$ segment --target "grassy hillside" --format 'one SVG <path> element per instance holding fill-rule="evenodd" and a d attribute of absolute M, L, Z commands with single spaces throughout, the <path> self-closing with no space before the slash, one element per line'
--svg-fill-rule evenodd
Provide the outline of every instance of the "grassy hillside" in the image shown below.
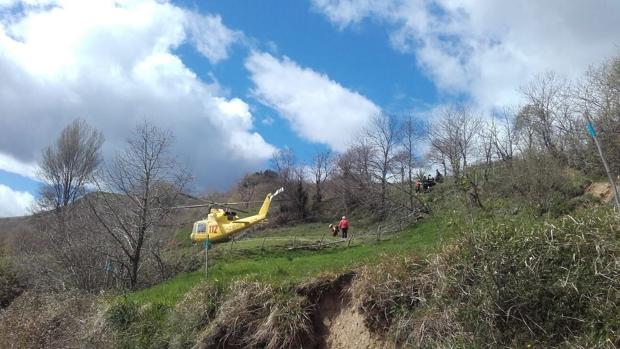
<path fill-rule="evenodd" d="M 290 246 L 292 241 L 318 241 L 322 238 L 326 241 L 339 241 L 340 238 L 324 237 L 325 224 L 306 224 L 285 228 L 279 228 L 263 232 L 250 239 L 216 245 L 208 252 L 215 256 L 210 262 L 208 281 L 224 286 L 236 279 L 243 278 L 275 284 L 289 283 L 293 284 L 323 272 L 340 272 L 363 265 L 375 263 L 389 255 L 415 252 L 421 255 L 425 255 L 440 245 L 441 241 L 451 238 L 454 234 L 456 224 L 439 218 L 432 218 L 416 226 L 408 229 L 394 236 L 384 237 L 378 242 L 372 239 L 366 240 L 364 244 L 357 244 L 347 247 L 345 242 L 335 247 L 317 251 L 307 250 L 260 250 L 264 238 L 278 238 L 282 240 L 269 240 L 273 244 L 279 244 Z M 205 280 L 203 268 L 194 272 L 181 274 L 159 285 L 130 294 L 129 298 L 144 304 L 151 302 L 172 306 L 188 291 L 198 283 Z M 200 246 L 193 246 L 194 253 L 200 253 Z M 231 244 L 238 244 L 231 248 Z"/>
<path fill-rule="evenodd" d="M 312 316 L 307 312 L 315 308 L 304 295 L 300 298 L 297 292 L 318 292 L 317 297 L 331 287 L 332 279 L 351 271 L 379 264 L 398 255 L 416 256 L 423 259 L 453 238 L 464 222 L 445 217 L 434 217 L 398 233 L 383 237 L 378 242 L 375 237 L 347 245 L 343 243 L 319 250 L 261 249 L 259 244 L 266 238 L 279 238 L 291 241 L 304 239 L 313 240 L 324 238 L 325 224 L 304 224 L 291 227 L 266 230 L 244 241 L 214 245 L 209 252 L 213 257 L 206 281 L 203 269 L 188 273 L 184 273 L 153 287 L 106 300 L 106 317 L 115 340 L 108 345 L 130 347 L 191 347 L 196 341 L 205 325 L 204 321 L 226 327 L 235 315 L 222 313 L 224 308 L 259 301 L 266 314 L 258 315 L 257 321 L 274 308 L 281 309 L 283 318 L 294 331 L 305 331 Z M 180 249 L 192 249 L 194 253 L 200 253 L 200 247 L 180 243 Z M 240 316 L 245 316 L 247 309 L 239 308 Z M 223 319 L 215 321 L 216 313 Z M 301 288 L 310 291 L 295 291 Z"/>
<path fill-rule="evenodd" d="M 203 266 L 204 256 L 201 246 L 190 244 L 188 228 L 178 229 L 165 253 L 184 262 L 189 270 L 152 287 L 123 294 L 112 292 L 103 296 L 49 294 L 42 298 L 51 310 L 37 317 L 37 327 L 23 326 L 9 337 L 0 337 L 0 343 L 10 343 L 17 338 L 36 338 L 38 345 L 53 343 L 86 343 L 98 347 L 188 348 L 197 344 L 202 346 L 316 348 L 371 338 L 376 347 L 391 347 L 398 343 L 407 347 L 515 347 L 612 346 L 619 344 L 620 321 L 617 317 L 620 273 L 617 263 L 620 220 L 588 195 L 568 197 L 566 204 L 559 200 L 558 209 L 541 214 L 520 197 L 487 196 L 484 208 L 470 207 L 453 187 L 439 185 L 425 198 L 433 204 L 433 213 L 422 221 L 393 234 L 375 237 L 376 226 L 352 226 L 351 241 L 329 236 L 325 222 L 258 229 L 240 240 L 213 245 L 209 252 L 209 276 L 205 279 Z M 53 306 L 57 302 L 81 302 L 84 296 L 93 304 L 67 316 L 80 324 L 79 333 L 55 332 Z M 0 314 L 0 331 L 5 330 L 20 318 L 37 312 L 36 303 L 19 301 Z M 325 327 L 324 323 L 340 324 Z M 28 292 L 27 297 L 39 299 Z"/>

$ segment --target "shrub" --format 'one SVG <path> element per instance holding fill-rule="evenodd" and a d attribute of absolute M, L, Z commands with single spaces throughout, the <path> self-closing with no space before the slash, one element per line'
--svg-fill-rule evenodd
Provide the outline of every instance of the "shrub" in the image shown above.
<path fill-rule="evenodd" d="M 519 222 L 492 223 L 484 221 L 483 226 L 464 234 L 455 244 L 429 260 L 388 258 L 374 269 L 364 269 L 354 287 L 360 310 L 370 330 L 388 335 L 399 344 L 421 347 L 525 347 L 529 345 L 544 347 L 596 347 L 620 345 L 620 266 L 618 262 L 620 221 L 616 214 L 603 209 L 598 211 L 588 210 L 575 217 L 568 216 L 529 228 Z"/>
<path fill-rule="evenodd" d="M 109 330 L 113 336 L 113 342 L 115 347 L 128 348 L 153 348 L 164 347 L 166 342 L 162 329 L 169 311 L 169 307 L 161 304 L 148 304 L 140 307 L 137 302 L 123 298 L 110 306 L 106 313 L 106 318 Z"/>
<path fill-rule="evenodd" d="M 232 284 L 228 291 L 229 297 L 223 302 L 213 323 L 201 336 L 200 342 L 208 347 L 250 347 L 273 348 L 299 348 L 313 342 L 313 327 L 311 317 L 313 307 L 306 297 L 297 295 L 293 289 L 285 286 L 275 287 L 270 285 L 242 280 Z"/>
<path fill-rule="evenodd" d="M 372 332 L 381 336 L 386 336 L 394 342 L 406 347 L 412 346 L 419 347 L 449 347 L 463 336 L 463 331 L 454 314 L 454 309 L 448 306 L 444 307 L 438 302 L 446 288 L 444 273 L 446 265 L 439 255 L 429 260 L 423 260 L 413 257 L 386 258 L 379 265 L 363 269 L 354 283 L 353 291 L 360 313 L 364 316 L 366 326 Z"/>
<path fill-rule="evenodd" d="M 0 309 L 4 308 L 7 306 L 24 291 L 24 288 L 18 274 L 10 260 L 7 258 L 0 256 Z"/>
<path fill-rule="evenodd" d="M 138 319 L 139 311 L 139 306 L 136 302 L 129 300 L 126 298 L 122 298 L 122 300 L 118 302 L 111 305 L 107 312 L 107 318 L 108 322 L 114 329 L 118 330 L 122 330 Z"/>
<path fill-rule="evenodd" d="M 620 340 L 620 268 L 617 263 L 620 222 L 614 214 L 599 212 L 596 216 L 576 218 L 568 217 L 528 230 L 502 225 L 477 233 L 469 234 L 460 241 L 461 251 L 448 260 L 450 290 L 447 294 L 458 303 L 460 321 L 478 338 L 483 338 L 490 343 L 534 342 L 555 345 L 583 334 L 596 334 L 596 338 Z"/>
<path fill-rule="evenodd" d="M 174 348 L 185 348 L 192 347 L 196 340 L 198 333 L 203 330 L 214 320 L 222 300 L 222 291 L 220 287 L 206 282 L 203 282 L 191 290 L 185 295 L 184 299 L 179 302 L 172 311 L 167 321 L 166 330 L 170 334 L 169 347 Z"/>
<path fill-rule="evenodd" d="M 565 203 L 572 198 L 583 194 L 586 180 L 581 173 L 566 167 L 563 163 L 549 155 L 534 153 L 525 153 L 522 158 L 514 159 L 509 166 L 498 167 L 483 186 L 487 196 L 508 198 L 512 201 L 517 201 L 523 206 L 530 206 L 534 209 L 536 214 L 541 215 L 548 212 L 556 217 L 569 211 Z"/>

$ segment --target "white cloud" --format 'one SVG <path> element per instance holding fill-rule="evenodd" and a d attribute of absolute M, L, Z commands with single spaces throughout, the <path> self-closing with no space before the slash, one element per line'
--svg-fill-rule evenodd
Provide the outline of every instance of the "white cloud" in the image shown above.
<path fill-rule="evenodd" d="M 36 180 L 38 180 L 37 174 L 38 166 L 34 163 L 23 163 L 8 155 L 0 153 L 0 169 L 26 177 Z"/>
<path fill-rule="evenodd" d="M 0 184 L 0 217 L 22 216 L 30 213 L 35 201 L 33 195 L 27 192 L 16 191 L 11 188 L 4 185 Z"/>
<path fill-rule="evenodd" d="M 391 45 L 400 52 L 414 52 L 417 61 L 441 90 L 450 93 L 468 93 L 483 107 L 508 105 L 519 101 L 518 88 L 538 73 L 552 70 L 570 77 L 577 77 L 591 64 L 595 64 L 618 53 L 620 42 L 620 2 L 607 0 L 549 1 L 528 0 L 511 2 L 490 0 L 313 0 L 314 7 L 341 29 L 361 23 L 366 18 L 385 24 L 389 28 Z"/>
<path fill-rule="evenodd" d="M 269 116 L 265 116 L 261 121 L 261 123 L 265 125 L 270 126 L 275 122 L 275 119 L 273 117 Z"/>
<path fill-rule="evenodd" d="M 360 23 L 364 18 L 374 15 L 387 16 L 399 9 L 399 1 L 371 0 L 312 0 L 314 7 L 325 14 L 332 22 L 338 25 L 342 28 Z"/>
<path fill-rule="evenodd" d="M 43 147 L 53 142 L 63 127 L 76 118 L 82 118 L 105 133 L 104 154 L 109 156 L 122 147 L 134 125 L 145 119 L 150 120 L 160 127 L 173 130 L 175 134 L 175 152 L 194 174 L 200 187 L 227 185 L 244 172 L 262 167 L 275 149 L 253 130 L 253 117 L 246 102 L 237 98 L 226 97 L 217 83 L 204 83 L 181 60 L 173 51 L 184 43 L 193 44 L 212 64 L 226 58 L 231 46 L 243 35 L 225 27 L 219 16 L 198 14 L 162 1 L 63 0 L 54 2 L 54 6 L 25 6 L 22 11 L 0 10 L 0 169 L 23 174 L 32 173 L 32 165 Z"/>
<path fill-rule="evenodd" d="M 241 32 L 231 30 L 224 26 L 220 16 L 204 16 L 190 12 L 186 12 L 189 30 L 191 34 L 192 40 L 197 50 L 207 57 L 213 64 L 228 57 L 228 49 L 231 44 L 244 38 Z"/>
<path fill-rule="evenodd" d="M 255 85 L 254 94 L 264 103 L 275 109 L 289 121 L 294 132 L 307 140 L 325 144 L 336 150 L 344 151 L 356 135 L 371 117 L 380 112 L 380 108 L 363 96 L 342 86 L 325 75 L 300 66 L 286 57 L 279 59 L 268 53 L 253 52 L 246 61 L 246 68 L 251 72 L 251 78 Z"/>

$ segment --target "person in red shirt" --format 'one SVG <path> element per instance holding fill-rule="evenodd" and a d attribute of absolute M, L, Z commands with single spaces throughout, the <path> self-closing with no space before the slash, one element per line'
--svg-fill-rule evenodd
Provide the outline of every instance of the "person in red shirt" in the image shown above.
<path fill-rule="evenodd" d="M 339 227 L 342 233 L 342 238 L 347 238 L 348 229 L 349 227 L 349 223 L 345 216 L 343 216 L 339 223 Z"/>

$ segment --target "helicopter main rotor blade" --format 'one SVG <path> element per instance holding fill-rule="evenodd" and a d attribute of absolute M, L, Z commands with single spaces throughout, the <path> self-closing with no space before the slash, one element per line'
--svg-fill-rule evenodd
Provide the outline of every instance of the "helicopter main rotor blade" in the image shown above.
<path fill-rule="evenodd" d="M 167 209 L 183 209 L 196 208 L 212 206 L 212 204 L 197 204 L 195 205 L 190 205 L 176 206 L 170 207 Z"/>
<path fill-rule="evenodd" d="M 229 210 L 242 212 L 247 214 L 248 212 L 244 210 L 226 205 L 224 204 L 214 202 L 211 202 L 203 204 L 187 205 L 175 206 L 167 208 L 168 209 L 188 209 L 195 208 L 208 207 L 212 207 L 214 206 L 224 208 Z"/>
<path fill-rule="evenodd" d="M 248 212 L 244 210 L 237 208 L 229 206 L 228 206 L 225 204 L 215 203 L 215 201 L 212 205 L 221 207 L 227 209 L 242 212 L 247 214 Z"/>
<path fill-rule="evenodd" d="M 193 199 L 205 202 L 204 204 L 184 205 L 170 207 L 167 209 L 187 209 L 205 207 L 216 206 L 244 213 L 249 214 L 249 212 L 239 208 L 235 207 L 231 207 L 230 205 L 237 205 L 257 203 L 263 203 L 263 201 L 255 200 L 257 201 L 248 201 L 234 202 L 220 203 L 216 202 L 208 201 L 190 196 Z M 285 199 L 276 199 L 271 202 L 285 202 L 291 200 Z M 277 190 L 272 197 L 272 199 L 283 191 L 282 187 L 281 189 Z"/>

